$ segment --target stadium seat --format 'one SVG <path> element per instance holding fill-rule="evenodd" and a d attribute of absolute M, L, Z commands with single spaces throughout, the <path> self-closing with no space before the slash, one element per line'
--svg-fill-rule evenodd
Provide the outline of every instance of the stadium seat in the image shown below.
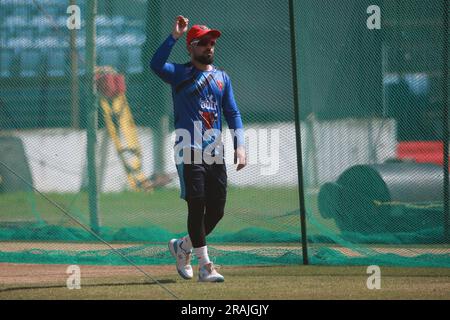
<path fill-rule="evenodd" d="M 30 5 L 24 3 L 22 4 L 16 2 L 14 6 L 13 15 L 15 16 L 19 16 L 26 17 L 31 15 L 31 6 L 28 6 Z"/>
<path fill-rule="evenodd" d="M 48 52 L 47 59 L 47 75 L 49 76 L 56 77 L 60 77 L 65 75 L 66 66 L 67 67 L 69 67 L 69 62 L 66 58 L 66 50 L 60 48 L 50 51 L 46 51 Z"/>
<path fill-rule="evenodd" d="M 28 27 L 22 27 L 18 28 L 17 32 L 20 36 L 21 37 L 33 39 L 35 38 L 36 30 L 35 28 L 27 26 Z"/>
<path fill-rule="evenodd" d="M 55 1 L 55 3 L 50 3 L 40 4 L 45 6 L 45 14 L 51 16 L 51 17 L 55 17 L 62 14 L 65 14 L 65 10 L 60 10 L 57 5 L 59 1 Z"/>
<path fill-rule="evenodd" d="M 98 15 L 96 18 L 95 23 L 96 21 L 96 26 L 100 27 L 101 26 L 110 26 L 112 25 L 112 21 L 111 20 L 108 16 L 104 15 Z"/>
<path fill-rule="evenodd" d="M 123 56 L 123 60 L 125 64 L 122 68 L 123 71 L 127 73 L 140 73 L 144 70 L 143 69 L 141 58 L 141 47 L 136 46 L 125 48 L 122 52 Z"/>
<path fill-rule="evenodd" d="M 430 85 L 429 76 L 425 73 L 408 73 L 403 76 L 411 91 L 417 95 L 424 95 L 428 93 Z"/>
<path fill-rule="evenodd" d="M 47 48 L 54 48 L 59 46 L 60 45 L 59 40 L 57 37 L 49 36 L 45 37 L 40 37 L 36 39 L 34 45 L 35 47 L 44 49 Z"/>
<path fill-rule="evenodd" d="M 107 66 L 105 65 L 111 66 L 115 68 L 118 68 L 120 63 L 120 58 L 118 49 L 114 47 L 104 47 L 99 49 L 98 56 L 98 65 L 101 66 Z"/>
<path fill-rule="evenodd" d="M 122 33 L 124 28 L 125 22 L 126 22 L 125 17 L 121 16 L 113 16 L 111 19 L 111 23 L 114 29 L 116 35 L 117 34 Z"/>
<path fill-rule="evenodd" d="M 85 46 L 85 34 L 81 35 L 77 33 L 76 44 L 77 48 L 84 48 Z"/>
<path fill-rule="evenodd" d="M 133 37 L 134 44 L 138 45 L 142 45 L 145 41 L 145 35 L 143 31 L 143 28 L 139 27 L 135 27 L 131 28 L 128 28 L 127 30 Z"/>
<path fill-rule="evenodd" d="M 27 77 L 34 77 L 38 75 L 39 74 L 41 58 L 40 51 L 36 49 L 25 49 L 20 52 L 20 70 L 19 72 L 20 76 Z"/>
<path fill-rule="evenodd" d="M 40 34 L 43 35 L 46 33 L 50 33 L 51 23 L 51 22 L 46 16 L 42 15 L 35 15 L 31 20 L 31 26 L 32 26 L 37 29 Z"/>
<path fill-rule="evenodd" d="M 56 18 L 54 23 L 56 23 L 57 27 L 60 28 L 66 28 L 67 26 L 67 20 L 68 16 L 62 15 L 64 16 L 59 16 Z"/>
<path fill-rule="evenodd" d="M 137 33 L 139 32 L 134 33 L 128 32 L 130 33 L 126 33 L 118 35 L 115 39 L 115 44 L 118 46 L 122 46 L 126 47 L 133 46 L 141 46 L 145 41 L 145 37 L 146 36 L 141 33 Z"/>
<path fill-rule="evenodd" d="M 8 31 L 6 29 L 0 28 L 0 47 L 2 48 L 6 48 L 7 44 L 7 42 L 9 35 Z"/>
<path fill-rule="evenodd" d="M 116 34 L 114 27 L 108 26 L 99 26 L 97 29 L 97 36 L 105 36 L 111 38 L 109 39 L 113 39 Z"/>
<path fill-rule="evenodd" d="M 0 3 L 0 9 L 4 16 L 5 17 L 13 15 L 14 5 L 11 3 L 5 3 L 5 1 L 4 1 Z"/>
<path fill-rule="evenodd" d="M 33 46 L 33 42 L 32 38 L 20 37 L 15 37 L 13 38 L 9 38 L 7 41 L 7 47 L 15 49 L 18 51 L 21 51 L 21 49 L 29 48 Z"/>
<path fill-rule="evenodd" d="M 11 69 L 14 56 L 14 54 L 13 50 L 2 49 L 0 52 L 0 77 L 9 77 L 13 74 L 12 73 Z"/>
<path fill-rule="evenodd" d="M 109 36 L 105 35 L 98 35 L 96 39 L 96 44 L 99 48 L 103 47 L 107 47 L 112 45 L 113 43 L 113 38 Z"/>
<path fill-rule="evenodd" d="M 65 33 L 67 34 L 58 34 L 58 45 L 59 47 L 68 48 L 70 47 L 70 37 L 69 33 Z"/>
<path fill-rule="evenodd" d="M 3 27 L 7 28 L 11 31 L 14 31 L 16 28 L 26 26 L 28 22 L 25 17 L 21 16 L 7 16 L 4 21 L 3 23 Z"/>
<path fill-rule="evenodd" d="M 125 33 L 123 34 L 117 35 L 117 37 L 115 37 L 115 45 L 121 47 L 127 47 L 133 44 L 133 36 L 130 34 Z"/>

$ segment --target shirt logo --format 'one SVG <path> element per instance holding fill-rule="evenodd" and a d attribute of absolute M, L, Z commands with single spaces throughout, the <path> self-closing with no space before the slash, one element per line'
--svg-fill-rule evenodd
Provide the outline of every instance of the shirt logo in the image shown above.
<path fill-rule="evenodd" d="M 223 82 L 219 80 L 216 80 L 217 85 L 220 91 L 224 90 L 223 89 Z"/>
<path fill-rule="evenodd" d="M 206 129 L 209 129 L 214 128 L 214 124 L 216 123 L 218 117 L 217 110 L 217 103 L 213 95 L 208 95 L 207 97 L 200 100 L 200 108 L 199 112 L 201 119 L 202 117 L 203 124 Z"/>
<path fill-rule="evenodd" d="M 207 129 L 212 129 L 217 119 L 217 113 L 213 112 L 203 111 L 200 110 L 199 112 L 203 122 L 204 127 Z"/>
<path fill-rule="evenodd" d="M 205 98 L 201 98 L 200 101 L 200 109 L 204 111 L 216 111 L 217 109 L 217 102 L 214 97 L 213 95 L 209 95 Z"/>

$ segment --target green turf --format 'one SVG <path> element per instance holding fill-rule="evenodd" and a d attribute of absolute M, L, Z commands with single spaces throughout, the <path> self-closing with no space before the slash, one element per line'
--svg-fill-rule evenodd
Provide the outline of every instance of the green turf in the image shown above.
<path fill-rule="evenodd" d="M 225 217 L 214 231 L 208 238 L 209 243 L 215 245 L 227 243 L 246 245 L 250 243 L 280 243 L 280 249 L 265 250 L 263 246 L 252 251 L 252 255 L 235 248 L 221 255 L 234 265 L 279 264 L 296 264 L 301 258 L 301 252 L 297 250 L 282 251 L 281 246 L 287 243 L 300 244 L 300 225 L 297 188 L 280 187 L 262 188 L 248 187 L 242 188 L 230 187 Z M 318 248 L 309 255 L 315 264 L 328 265 L 363 265 L 376 261 L 384 265 L 423 266 L 449 266 L 448 251 L 439 249 L 442 243 L 433 238 L 424 247 L 422 242 L 401 242 L 392 234 L 382 235 L 389 240 L 393 237 L 393 242 L 363 239 L 367 234 L 359 234 L 352 238 L 344 237 L 331 220 L 323 220 L 317 212 L 315 196 L 307 192 L 308 226 L 308 240 L 311 247 Z M 100 193 L 99 198 L 101 236 L 111 242 L 126 242 L 133 241 L 143 243 L 166 243 L 170 238 L 183 236 L 187 231 L 186 203 L 180 198 L 178 189 L 163 188 L 150 193 L 131 192 L 109 193 Z M 97 240 L 69 219 L 53 204 L 38 193 L 0 194 L 0 235 L 2 241 L 62 241 L 87 242 Z M 27 251 L 2 253 L 1 262 L 54 263 L 65 263 L 74 259 L 80 263 L 103 264 L 112 263 L 104 252 L 70 252 L 48 249 L 37 251 L 32 249 Z M 46 194 L 51 200 L 61 206 L 87 226 L 89 227 L 88 198 L 85 192 L 74 194 Z M 142 264 L 164 264 L 169 262 L 161 259 L 159 251 L 146 250 L 142 255 L 133 255 Z M 395 245 L 391 250 L 381 252 L 377 250 L 378 243 Z M 331 242 L 346 249 L 339 251 L 329 249 Z M 411 244 L 409 252 L 396 250 L 406 244 Z M 24 222 L 46 222 L 41 225 L 23 225 Z M 11 227 L 8 222 L 19 222 Z M 429 250 L 417 251 L 421 247 Z M 103 258 L 94 261 L 92 257 Z M 171 258 L 166 254 L 165 259 Z"/>
<path fill-rule="evenodd" d="M 186 229 L 186 215 L 187 209 L 185 201 L 179 198 L 179 190 L 174 188 L 157 189 L 153 193 L 133 192 L 107 193 L 99 193 L 99 212 L 101 225 L 114 228 L 133 227 L 143 227 L 151 225 L 155 225 L 172 232 L 179 232 Z M 298 208 L 298 194 L 296 188 L 275 187 L 271 188 L 262 188 L 248 187 L 242 188 L 230 187 L 228 191 L 228 201 L 226 207 L 226 215 L 220 225 L 220 229 L 232 232 L 247 227 L 261 227 L 275 231 L 288 228 L 298 233 L 299 216 L 295 212 Z M 41 219 L 49 224 L 64 225 L 71 224 L 58 208 L 39 194 L 25 193 L 0 194 L 0 221 L 37 221 Z M 76 194 L 49 193 L 44 195 L 60 205 L 78 219 L 87 224 L 89 223 L 88 196 L 84 191 Z"/>
<path fill-rule="evenodd" d="M 289 267 L 223 267 L 220 271 L 227 278 L 224 283 L 214 284 L 200 283 L 182 280 L 174 273 L 158 276 L 159 280 L 163 281 L 165 286 L 181 299 L 196 299 L 200 300 L 231 299 L 243 300 L 254 299 L 396 299 L 450 299 L 450 269 L 426 268 L 381 268 L 381 290 L 368 290 L 366 284 L 368 275 L 365 267 L 343 267 L 291 266 Z M 99 279 L 82 279 L 81 290 L 68 290 L 64 284 L 58 283 L 46 284 L 0 285 L 0 299 L 172 299 L 164 290 L 153 284 L 145 284 L 144 278 L 139 276 L 126 277 L 122 276 Z"/>

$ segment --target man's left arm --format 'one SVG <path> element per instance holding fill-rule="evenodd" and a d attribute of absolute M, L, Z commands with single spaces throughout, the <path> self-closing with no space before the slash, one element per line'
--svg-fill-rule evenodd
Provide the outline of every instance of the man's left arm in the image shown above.
<path fill-rule="evenodd" d="M 233 139 L 235 152 L 234 157 L 234 164 L 238 163 L 237 170 L 238 171 L 246 166 L 246 158 L 245 145 L 244 130 L 241 115 L 235 100 L 230 78 L 225 78 L 225 84 L 223 100 L 223 112 L 229 128 L 233 130 Z"/>

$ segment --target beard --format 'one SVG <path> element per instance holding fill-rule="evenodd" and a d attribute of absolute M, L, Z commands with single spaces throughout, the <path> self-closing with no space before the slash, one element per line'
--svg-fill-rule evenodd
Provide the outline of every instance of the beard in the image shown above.
<path fill-rule="evenodd" d="M 207 55 L 209 54 L 194 55 L 194 60 L 200 63 L 205 65 L 209 65 L 213 63 L 214 59 L 214 55 L 212 52 L 210 56 Z"/>

